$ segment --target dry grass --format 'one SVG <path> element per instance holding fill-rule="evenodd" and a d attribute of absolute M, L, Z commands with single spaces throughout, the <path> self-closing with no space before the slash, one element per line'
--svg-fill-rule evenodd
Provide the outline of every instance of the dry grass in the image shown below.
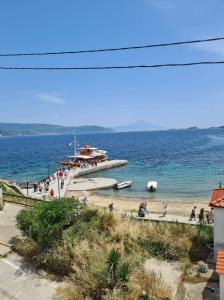
<path fill-rule="evenodd" d="M 39 248 L 37 244 L 37 243 L 31 239 L 27 238 L 16 238 L 13 240 L 13 244 L 12 249 L 20 255 L 26 258 L 28 261 L 32 261 L 34 256 L 35 257 L 38 256 L 41 252 L 40 246 Z"/>
<path fill-rule="evenodd" d="M 200 235 L 195 227 L 178 224 L 172 224 L 144 222 L 126 219 L 96 210 L 86 209 L 81 214 L 80 219 L 74 224 L 64 230 L 62 240 L 57 243 L 45 253 L 41 253 L 36 243 L 29 239 L 22 240 L 17 241 L 15 248 L 19 253 L 30 258 L 38 256 L 41 265 L 52 272 L 68 275 L 70 285 L 66 288 L 58 291 L 61 300 L 66 300 L 85 299 L 126 300 L 149 299 L 170 299 L 170 288 L 166 286 L 159 276 L 153 273 L 146 272 L 142 267 L 144 261 L 152 256 L 157 256 L 164 259 L 180 260 L 184 262 L 185 268 L 191 263 L 191 257 L 195 242 L 199 245 L 206 239 Z M 132 273 L 125 289 L 120 288 L 108 289 L 104 286 L 102 288 L 102 276 L 105 265 L 106 255 L 112 249 L 118 250 L 121 253 L 123 262 L 128 262 L 132 267 Z M 200 255 L 200 248 L 198 248 L 198 255 Z"/>
<path fill-rule="evenodd" d="M 161 277 L 157 275 L 153 272 L 150 273 L 145 271 L 144 269 L 139 269 L 132 277 L 130 282 L 131 290 L 130 294 L 128 295 L 126 299 L 128 300 L 132 300 L 139 299 L 139 297 L 144 296 L 148 296 L 148 299 L 171 299 L 171 294 L 170 287 L 166 286 Z"/>

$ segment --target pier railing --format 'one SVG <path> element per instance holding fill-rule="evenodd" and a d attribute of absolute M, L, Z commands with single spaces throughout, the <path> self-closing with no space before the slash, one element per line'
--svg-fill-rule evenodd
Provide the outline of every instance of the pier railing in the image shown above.
<path fill-rule="evenodd" d="M 6 193 L 3 192 L 3 201 L 6 202 L 17 204 L 28 206 L 34 206 L 39 203 L 43 202 L 44 200 L 32 198 L 24 196 L 17 195 Z"/>

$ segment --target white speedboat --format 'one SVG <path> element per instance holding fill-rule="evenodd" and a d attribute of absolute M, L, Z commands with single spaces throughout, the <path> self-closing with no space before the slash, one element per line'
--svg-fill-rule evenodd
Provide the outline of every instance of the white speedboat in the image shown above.
<path fill-rule="evenodd" d="M 158 187 L 157 181 L 149 181 L 147 184 L 147 190 L 151 192 L 152 192 L 157 190 L 157 185 Z"/>
<path fill-rule="evenodd" d="M 131 186 L 132 182 L 133 181 L 125 181 L 123 182 L 114 184 L 113 188 L 117 190 L 125 188 Z"/>

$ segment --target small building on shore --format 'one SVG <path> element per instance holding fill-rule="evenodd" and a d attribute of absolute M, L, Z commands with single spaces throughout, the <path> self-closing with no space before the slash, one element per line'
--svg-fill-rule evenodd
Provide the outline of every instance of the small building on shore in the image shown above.
<path fill-rule="evenodd" d="M 210 206 L 214 208 L 214 255 L 216 258 L 217 251 L 223 249 L 224 249 L 224 188 L 216 188 L 218 189 L 213 189 L 212 196 L 209 205 Z"/>
<path fill-rule="evenodd" d="M 219 275 L 219 279 L 220 295 L 220 300 L 224 300 L 224 250 L 220 250 L 217 252 L 216 269 L 216 273 L 220 274 Z"/>

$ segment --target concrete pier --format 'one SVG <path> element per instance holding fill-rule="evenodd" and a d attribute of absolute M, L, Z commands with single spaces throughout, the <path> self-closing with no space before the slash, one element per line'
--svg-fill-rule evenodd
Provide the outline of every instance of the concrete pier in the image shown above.
<path fill-rule="evenodd" d="M 110 178 L 80 178 L 74 179 L 75 178 L 71 179 L 67 189 L 68 192 L 75 191 L 87 191 L 99 189 L 109 188 L 114 187 L 112 186 L 118 182 L 114 179 Z"/>
<path fill-rule="evenodd" d="M 124 165 L 125 165 L 129 162 L 126 160 L 109 160 L 111 161 L 107 161 L 99 163 L 98 164 L 97 166 L 90 166 L 87 168 L 77 168 L 73 170 L 72 171 L 72 175 L 73 177 L 77 177 L 88 174 L 103 170 L 104 170 L 117 167 Z"/>
<path fill-rule="evenodd" d="M 107 180 L 105 177 L 104 180 L 98 180 L 96 183 L 96 179 L 92 181 L 88 180 L 84 182 L 84 178 L 81 179 L 82 183 L 74 187 L 74 178 L 80 177 L 80 176 L 92 173 L 99 171 L 108 169 L 128 164 L 128 160 L 111 160 L 109 161 L 102 162 L 95 166 L 91 166 L 84 168 L 76 168 L 72 169 L 66 178 L 64 178 L 64 185 L 62 190 L 60 186 L 61 179 L 57 179 L 57 172 L 54 173 L 56 179 L 50 182 L 49 191 L 53 189 L 55 194 L 55 198 L 64 197 L 68 190 L 72 191 L 77 190 L 90 190 L 104 188 L 112 187 L 116 180 L 112 179 Z M 50 198 L 49 192 L 34 192 L 33 188 L 28 191 L 28 196 L 34 198 L 42 199 L 46 199 Z M 22 189 L 22 194 L 27 195 L 26 189 Z"/>

